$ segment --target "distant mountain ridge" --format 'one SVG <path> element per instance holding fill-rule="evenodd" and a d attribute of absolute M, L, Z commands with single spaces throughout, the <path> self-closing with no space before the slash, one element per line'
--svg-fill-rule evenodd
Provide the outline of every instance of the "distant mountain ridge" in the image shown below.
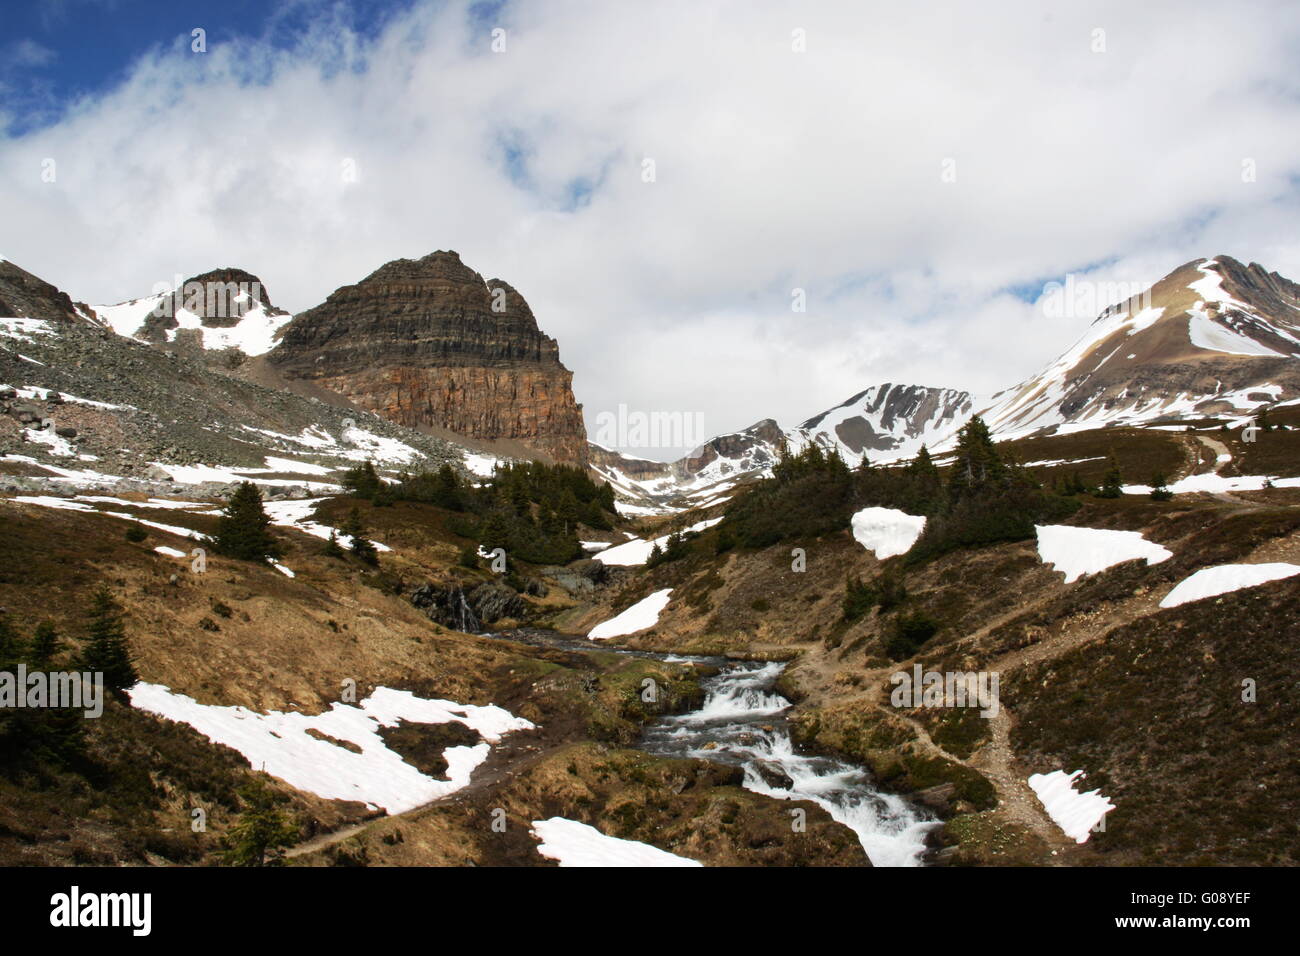
<path fill-rule="evenodd" d="M 1245 418 L 1265 406 L 1300 399 L 1300 285 L 1254 263 L 1247 266 L 1228 256 L 1186 262 L 1141 294 L 1104 309 L 1078 343 L 1034 377 L 982 400 L 956 389 L 886 383 L 865 389 L 845 402 L 784 430 L 768 418 L 745 430 L 711 439 L 702 454 L 665 464 L 626 459 L 605 448 L 593 456 L 593 467 L 630 497 L 652 503 L 707 500 L 729 483 L 765 474 L 784 443 L 794 450 L 814 441 L 854 464 L 864 455 L 877 463 L 912 457 L 925 444 L 932 452 L 950 449 L 957 432 L 973 414 L 981 414 L 998 440 L 1126 425 L 1166 424 L 1211 415 Z"/>
<path fill-rule="evenodd" d="M 592 467 L 628 497 L 668 501 L 679 495 L 697 506 L 736 481 L 767 473 L 785 446 L 796 450 L 813 442 L 837 453 L 849 463 L 857 463 L 865 455 L 876 462 L 913 456 L 923 444 L 932 444 L 954 433 L 971 415 L 972 395 L 953 389 L 888 383 L 871 387 L 791 428 L 783 429 L 773 419 L 764 419 L 743 430 L 714 437 L 695 452 L 669 464 L 626 457 L 612 450 L 592 445 Z"/>
<path fill-rule="evenodd" d="M 10 361 L 9 383 L 35 382 L 36 350 L 19 353 L 12 346 L 67 329 L 112 330 L 130 340 L 193 358 L 219 371 L 204 353 L 232 355 L 227 371 L 257 384 L 441 436 L 503 445 L 476 459 L 475 468 L 489 468 L 493 454 L 535 456 L 589 466 L 616 487 L 628 501 L 650 510 L 712 503 L 737 482 L 766 474 L 784 446 L 798 449 L 813 441 L 855 464 L 864 455 L 876 463 L 911 458 L 922 445 L 942 453 L 971 414 L 981 414 L 999 440 L 1125 425 L 1169 425 L 1211 415 L 1241 421 L 1266 406 L 1300 401 L 1300 285 L 1259 265 L 1223 256 L 1186 262 L 1142 293 L 1104 309 L 1074 346 L 1032 378 L 980 401 L 960 389 L 891 383 L 873 386 L 789 428 L 765 417 L 747 428 L 714 437 L 676 462 L 651 462 L 590 443 L 556 340 L 543 333 L 525 299 L 503 279 L 486 280 L 448 250 L 413 259 L 396 259 L 295 317 L 276 307 L 258 276 L 233 266 L 202 273 L 165 292 L 111 306 L 85 306 L 45 281 L 0 257 L 0 319 L 11 319 L 0 339 Z M 80 386 L 73 368 L 42 376 L 72 392 Z M 103 391 L 110 401 L 134 405 L 123 378 Z M 243 366 L 239 353 L 260 358 Z M 254 414 L 250 426 L 266 427 Z"/>

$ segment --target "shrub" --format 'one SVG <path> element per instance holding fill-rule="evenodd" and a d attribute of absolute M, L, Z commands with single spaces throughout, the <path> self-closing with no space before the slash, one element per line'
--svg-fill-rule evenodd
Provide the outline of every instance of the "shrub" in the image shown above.
<path fill-rule="evenodd" d="M 870 611 L 878 602 L 878 594 L 875 588 L 863 583 L 860 577 L 855 577 L 846 578 L 845 594 L 842 604 L 842 615 L 845 620 L 853 621 L 862 617 Z"/>
<path fill-rule="evenodd" d="M 143 542 L 148 536 L 147 531 L 141 526 L 137 524 L 132 524 L 127 529 L 125 533 L 125 538 L 128 542 L 137 543 Z"/>
<path fill-rule="evenodd" d="M 938 621 L 923 611 L 918 610 L 905 614 L 900 614 L 895 620 L 885 646 L 886 652 L 891 659 L 897 661 L 910 657 L 938 632 L 940 625 Z"/>

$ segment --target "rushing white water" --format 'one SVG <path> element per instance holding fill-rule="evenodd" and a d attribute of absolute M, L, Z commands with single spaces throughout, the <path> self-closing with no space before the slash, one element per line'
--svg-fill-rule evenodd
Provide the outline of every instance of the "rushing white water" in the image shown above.
<path fill-rule="evenodd" d="M 938 824 L 902 797 L 878 792 L 865 771 L 838 760 L 796 753 L 783 714 L 792 704 L 772 689 L 785 664 L 773 663 L 729 664 L 720 674 L 706 681 L 707 699 L 699 710 L 662 719 L 649 728 L 641 745 L 650 752 L 673 756 L 688 756 L 743 766 L 745 788 L 780 799 L 807 800 L 820 804 L 837 821 L 853 829 L 873 866 L 920 866 L 926 833 Z"/>

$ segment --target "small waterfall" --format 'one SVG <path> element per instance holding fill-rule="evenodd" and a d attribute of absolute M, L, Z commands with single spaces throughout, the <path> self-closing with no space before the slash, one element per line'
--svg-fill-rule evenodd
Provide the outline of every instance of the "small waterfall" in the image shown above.
<path fill-rule="evenodd" d="M 792 704 L 773 689 L 784 663 L 734 664 L 706 683 L 707 695 L 703 706 L 694 712 L 664 718 L 648 728 L 643 744 L 646 751 L 671 756 L 689 756 L 744 767 L 744 787 L 776 798 L 809 800 L 825 808 L 832 818 L 854 830 L 865 853 L 875 866 L 919 866 L 926 848 L 925 836 L 937 823 L 901 796 L 879 792 L 865 770 L 835 759 L 800 754 L 795 750 L 783 714 Z"/>
<path fill-rule="evenodd" d="M 451 599 L 456 622 L 456 629 L 466 633 L 476 633 L 481 629 L 481 625 L 477 617 L 466 599 L 462 588 L 456 586 Z"/>

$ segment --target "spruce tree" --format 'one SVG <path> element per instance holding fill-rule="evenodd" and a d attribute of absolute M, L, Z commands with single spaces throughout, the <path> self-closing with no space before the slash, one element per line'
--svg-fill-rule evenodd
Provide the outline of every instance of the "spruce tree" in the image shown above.
<path fill-rule="evenodd" d="M 1113 451 L 1108 455 L 1108 467 L 1101 486 L 1097 493 L 1097 497 L 1115 499 L 1122 497 L 1122 476 Z"/>
<path fill-rule="evenodd" d="M 996 450 L 987 426 L 979 416 L 974 416 L 959 432 L 956 457 L 949 481 L 950 490 L 954 496 L 984 492 L 1001 485 L 1006 476 L 1006 468 Z"/>
<path fill-rule="evenodd" d="M 363 463 L 347 471 L 342 478 L 342 484 L 356 497 L 369 500 L 373 500 L 383 485 L 372 462 L 368 460 Z"/>
<path fill-rule="evenodd" d="M 104 685 L 119 698 L 126 689 L 134 685 L 139 679 L 132 660 L 124 629 L 121 610 L 106 587 L 102 586 L 94 593 L 87 623 L 88 641 L 82 652 L 79 669 L 103 675 Z"/>
<path fill-rule="evenodd" d="M 219 523 L 217 533 L 212 543 L 215 550 L 220 554 L 243 560 L 263 562 L 268 558 L 278 558 L 282 553 L 269 531 L 270 519 L 265 512 L 260 491 L 250 482 L 243 482 L 238 487 L 227 504 Z"/>
<path fill-rule="evenodd" d="M 337 532 L 333 529 L 331 529 L 329 537 L 322 549 L 322 554 L 331 557 L 339 558 L 344 556 L 344 552 L 338 541 Z"/>
<path fill-rule="evenodd" d="M 351 510 L 342 528 L 343 532 L 351 538 L 351 549 L 354 555 L 366 563 L 373 565 L 378 564 L 378 557 L 377 550 L 374 545 L 366 536 L 366 530 L 361 520 L 359 510 L 354 506 Z"/>
<path fill-rule="evenodd" d="M 1156 473 L 1151 480 L 1151 486 L 1150 499 L 1156 501 L 1167 501 L 1173 499 L 1173 493 L 1167 488 L 1166 479 L 1163 473 Z"/>
<path fill-rule="evenodd" d="M 248 867 L 277 866 L 283 865 L 284 851 L 298 840 L 298 828 L 293 819 L 280 808 L 280 800 L 260 778 L 255 778 L 237 792 L 243 807 L 238 820 L 230 829 L 226 842 L 225 861 L 228 865 Z"/>
<path fill-rule="evenodd" d="M 51 664 L 63 649 L 63 644 L 53 624 L 48 621 L 43 621 L 37 627 L 28 652 L 28 659 L 33 668 L 43 668 Z"/>
<path fill-rule="evenodd" d="M 450 510 L 462 510 L 461 491 L 458 477 L 449 463 L 444 463 L 439 469 L 434 480 L 433 493 L 433 503 L 440 507 L 446 508 Z"/>

